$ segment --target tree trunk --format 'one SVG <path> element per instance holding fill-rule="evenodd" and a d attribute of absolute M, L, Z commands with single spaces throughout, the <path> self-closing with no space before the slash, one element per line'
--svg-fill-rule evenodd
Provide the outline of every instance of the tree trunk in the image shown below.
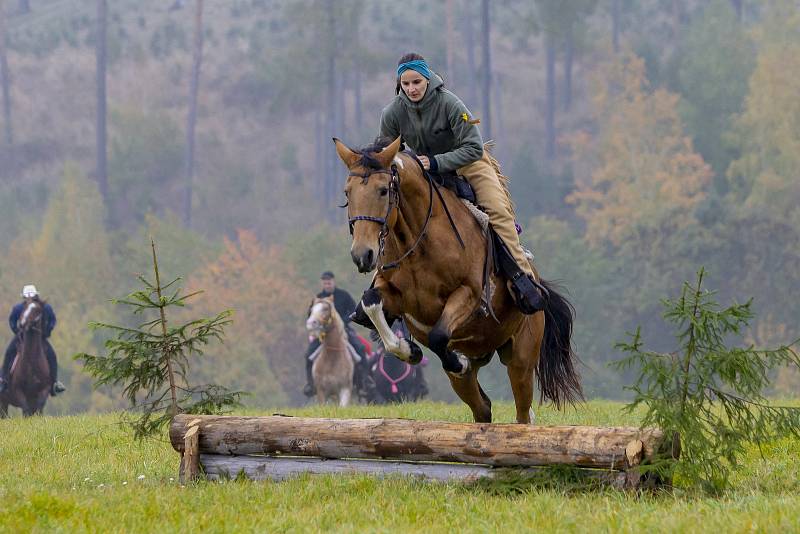
<path fill-rule="evenodd" d="M 556 51 L 552 36 L 545 37 L 546 59 L 546 102 L 545 119 L 546 157 L 552 160 L 555 156 L 556 135 L 555 122 L 556 94 L 555 68 L 556 58 Z"/>
<path fill-rule="evenodd" d="M 621 0 L 611 0 L 612 2 L 611 10 L 612 22 L 612 44 L 614 53 L 619 53 L 619 38 L 621 30 Z"/>
<path fill-rule="evenodd" d="M 338 101 L 337 103 L 336 48 L 336 39 L 335 8 L 333 0 L 327 0 L 326 4 L 327 42 L 327 109 L 326 115 L 327 119 L 326 130 L 328 140 L 336 135 Z M 323 196 L 323 211 L 331 221 L 333 216 L 331 207 L 334 196 L 334 185 L 337 155 L 333 143 L 327 143 L 326 153 L 325 186 Z"/>
<path fill-rule="evenodd" d="M 337 110 L 336 125 L 334 135 L 340 136 L 347 131 L 346 116 L 346 102 L 345 93 L 346 78 L 344 69 L 339 69 L 337 72 Z M 340 175 L 340 173 L 336 173 L 337 179 Z"/>
<path fill-rule="evenodd" d="M 193 58 L 189 94 L 189 105 L 187 121 L 185 155 L 185 182 L 183 219 L 186 227 L 191 227 L 193 184 L 195 161 L 195 131 L 197 115 L 197 105 L 203 46 L 203 0 L 196 0 L 196 6 L 194 24 Z"/>
<path fill-rule="evenodd" d="M 482 0 L 482 10 L 481 14 L 482 26 L 482 67 L 483 97 L 482 110 L 483 116 L 481 120 L 482 124 L 482 128 L 486 140 L 492 139 L 491 102 L 492 71 L 491 58 L 491 44 L 490 31 L 491 27 L 490 14 L 490 7 L 489 0 Z"/>
<path fill-rule="evenodd" d="M 743 18 L 743 0 L 731 0 L 732 7 L 733 7 L 739 22 L 742 22 Z"/>
<path fill-rule="evenodd" d="M 419 461 L 462 462 L 502 467 L 517 466 L 565 465 L 594 468 L 623 470 L 631 463 L 653 459 L 661 450 L 664 439 L 663 431 L 654 429 L 642 430 L 631 427 L 540 426 L 512 424 L 491 424 L 392 419 L 336 419 L 272 416 L 251 417 L 194 415 L 183 414 L 175 416 L 170 428 L 170 439 L 175 451 L 183 452 L 186 432 L 193 422 L 199 426 L 199 453 L 204 454 L 240 455 L 273 454 L 330 458 L 362 458 Z M 634 458 L 625 451 L 632 442 L 642 442 Z"/>
<path fill-rule="evenodd" d="M 97 0 L 97 26 L 96 49 L 96 109 L 96 174 L 99 190 L 108 209 L 110 209 L 109 200 L 107 165 L 107 96 L 106 92 L 107 62 L 107 0 Z"/>
<path fill-rule="evenodd" d="M 473 20 L 469 11 L 469 5 L 465 6 L 466 15 L 464 18 L 465 30 L 464 34 L 465 40 L 465 45 L 467 56 L 467 63 L 468 71 L 466 75 L 467 91 L 469 101 L 467 107 L 475 108 L 478 103 L 477 84 L 476 82 L 477 70 L 475 54 L 475 37 L 474 33 Z"/>
<path fill-rule="evenodd" d="M 3 117 L 5 138 L 5 143 L 9 146 L 13 145 L 12 104 L 10 90 L 11 80 L 10 71 L 7 58 L 7 48 L 8 38 L 6 22 L 6 11 L 5 0 L 0 0 L 0 80 L 2 83 Z"/>
<path fill-rule="evenodd" d="M 354 133 L 360 137 L 363 125 L 362 102 L 362 79 L 361 74 L 362 66 L 359 34 L 360 34 L 361 9 L 359 9 L 355 15 L 353 37 L 354 41 L 353 60 L 353 78 L 354 98 L 353 119 Z"/>
<path fill-rule="evenodd" d="M 313 113 L 314 117 L 315 157 L 315 171 L 314 175 L 316 182 L 314 185 L 316 191 L 324 190 L 325 168 L 326 167 L 325 158 L 327 144 L 324 144 L 323 136 L 324 124 L 321 118 L 321 110 Z"/>
<path fill-rule="evenodd" d="M 566 29 L 565 40 L 564 74 L 564 89 L 563 100 L 564 110 L 568 112 L 571 108 L 572 94 L 572 78 L 573 70 L 574 48 L 574 22 L 569 24 Z"/>
<path fill-rule="evenodd" d="M 503 104 L 504 90 L 504 76 L 498 73 L 494 78 L 495 86 L 494 97 L 496 116 L 495 136 L 497 140 L 497 147 L 495 150 L 495 156 L 498 161 L 503 162 L 510 161 L 510 153 L 506 135 L 504 116 L 504 108 Z"/>
<path fill-rule="evenodd" d="M 454 8 L 455 0 L 446 0 L 445 5 L 445 21 L 446 37 L 445 41 L 446 49 L 446 62 L 445 67 L 447 76 L 449 76 L 450 80 L 454 80 L 455 76 L 455 66 L 454 62 L 455 42 L 454 17 L 455 17 Z"/>
<path fill-rule="evenodd" d="M 684 11 L 683 0 L 673 0 L 672 4 L 673 12 L 673 31 L 675 42 L 680 35 L 681 28 L 683 20 L 683 15 Z"/>

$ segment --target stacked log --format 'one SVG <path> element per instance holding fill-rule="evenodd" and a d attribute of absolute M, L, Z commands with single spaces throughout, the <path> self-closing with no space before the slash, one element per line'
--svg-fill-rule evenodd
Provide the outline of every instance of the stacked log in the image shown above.
<path fill-rule="evenodd" d="M 443 422 L 394 419 L 337 419 L 272 416 L 254 417 L 177 415 L 171 424 L 170 437 L 173 447 L 194 462 L 196 457 L 206 477 L 213 478 L 243 474 L 254 479 L 281 479 L 301 473 L 345 473 L 398 474 L 418 476 L 435 480 L 470 479 L 497 474 L 497 468 L 515 468 L 530 469 L 546 466 L 571 466 L 587 469 L 587 473 L 618 487 L 638 487 L 646 478 L 639 475 L 639 465 L 652 461 L 659 455 L 665 442 L 663 432 L 657 429 L 644 430 L 628 427 L 548 426 Z M 183 472 L 194 474 L 194 467 L 184 459 Z"/>

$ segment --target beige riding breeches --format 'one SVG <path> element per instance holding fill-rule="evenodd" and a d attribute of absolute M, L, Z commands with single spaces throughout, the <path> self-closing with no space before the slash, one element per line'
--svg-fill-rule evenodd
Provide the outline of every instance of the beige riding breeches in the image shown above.
<path fill-rule="evenodd" d="M 487 212 L 491 224 L 495 231 L 507 246 L 518 266 L 528 274 L 534 275 L 528 259 L 523 252 L 516 229 L 510 198 L 502 186 L 496 172 L 489 159 L 488 153 L 484 151 L 483 157 L 479 160 L 458 169 L 458 174 L 464 177 L 474 189 L 477 199 L 477 203 Z"/>

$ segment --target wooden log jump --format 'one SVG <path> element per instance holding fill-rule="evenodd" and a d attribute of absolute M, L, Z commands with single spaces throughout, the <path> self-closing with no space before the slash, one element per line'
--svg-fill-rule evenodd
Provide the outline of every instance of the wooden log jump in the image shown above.
<path fill-rule="evenodd" d="M 182 454 L 181 480 L 193 480 L 201 470 L 210 479 L 237 476 L 240 472 L 253 479 L 282 479 L 302 473 L 356 473 L 412 475 L 435 480 L 467 480 L 494 475 L 499 467 L 531 469 L 559 465 L 586 468 L 586 474 L 618 487 L 636 488 L 645 481 L 638 469 L 642 462 L 652 461 L 666 445 L 663 433 L 658 429 L 644 430 L 628 427 L 545 426 L 443 422 L 391 419 L 333 419 L 278 416 L 250 417 L 177 415 L 171 424 L 170 437 L 173 448 Z"/>

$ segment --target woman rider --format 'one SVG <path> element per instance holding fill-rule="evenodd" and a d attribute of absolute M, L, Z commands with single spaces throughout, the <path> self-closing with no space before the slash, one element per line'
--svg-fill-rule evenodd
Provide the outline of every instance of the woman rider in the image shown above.
<path fill-rule="evenodd" d="M 456 171 L 467 180 L 475 191 L 477 202 L 488 213 L 491 225 L 504 243 L 521 271 L 512 282 L 518 307 L 525 313 L 535 313 L 543 308 L 543 299 L 537 287 L 531 266 L 521 247 L 512 212 L 510 200 L 484 150 L 481 135 L 467 108 L 457 96 L 445 88 L 441 77 L 431 70 L 422 55 L 411 53 L 403 56 L 398 62 L 396 96 L 382 111 L 379 137 L 394 139 L 401 135 L 404 142 L 414 150 L 425 169 L 435 173 Z"/>

